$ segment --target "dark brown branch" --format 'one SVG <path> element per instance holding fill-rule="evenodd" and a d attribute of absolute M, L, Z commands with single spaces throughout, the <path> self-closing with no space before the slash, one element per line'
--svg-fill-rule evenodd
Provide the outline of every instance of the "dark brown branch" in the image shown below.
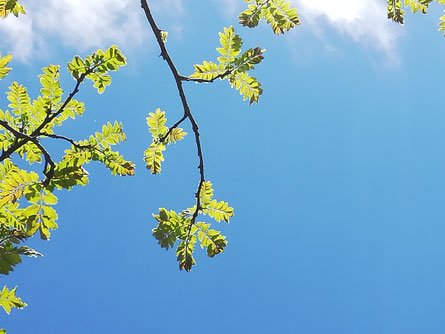
<path fill-rule="evenodd" d="M 39 126 L 36 130 L 33 131 L 32 136 L 36 136 L 41 135 L 41 130 L 55 118 L 61 114 L 64 110 L 65 108 L 73 98 L 79 91 L 79 87 L 80 85 L 84 80 L 86 76 L 93 72 L 94 68 L 92 68 L 81 74 L 81 75 L 77 81 L 75 86 L 73 90 L 66 99 L 62 105 L 59 109 L 59 110 L 54 113 L 49 113 L 45 119 Z"/>
<path fill-rule="evenodd" d="M 202 209 L 201 204 L 200 195 L 203 184 L 205 182 L 204 163 L 200 139 L 199 128 L 190 110 L 182 85 L 182 81 L 192 81 L 187 79 L 179 74 L 166 48 L 162 38 L 161 31 L 157 26 L 155 21 L 152 15 L 146 0 L 141 0 L 141 6 L 145 13 L 147 19 L 155 36 L 161 51 L 161 55 L 168 65 L 175 79 L 178 91 L 184 110 L 184 115 L 181 120 L 177 122 L 177 126 L 184 120 L 188 118 L 191 124 L 195 136 L 195 140 L 197 148 L 197 152 L 199 159 L 199 165 L 198 165 L 200 176 L 200 180 L 197 191 L 195 194 L 196 200 L 196 208 L 193 214 L 188 230 L 188 234 L 186 240 L 186 257 L 187 255 L 187 249 L 190 237 L 191 230 L 201 209 Z"/>
<path fill-rule="evenodd" d="M 73 90 L 66 99 L 60 108 L 54 113 L 47 113 L 47 115 L 43 121 L 30 135 L 18 136 L 16 132 L 21 133 L 16 130 L 12 129 L 5 121 L 1 121 L 0 125 L 1 125 L 18 137 L 22 139 L 22 140 L 16 142 L 12 145 L 5 151 L 3 151 L 0 157 L 0 162 L 4 161 L 7 158 L 13 153 L 24 145 L 33 138 L 34 138 L 42 134 L 39 132 L 47 125 L 56 117 L 62 113 L 68 104 L 78 92 L 80 84 L 84 81 L 85 77 L 93 71 L 93 69 L 88 70 L 79 77 Z"/>
<path fill-rule="evenodd" d="M 186 118 L 187 120 L 187 115 L 183 114 L 185 115 L 172 126 L 170 127 L 168 131 L 164 136 L 160 137 L 160 141 L 161 143 L 165 141 L 173 130 L 179 126 Z"/>
<path fill-rule="evenodd" d="M 46 150 L 39 142 L 37 138 L 31 138 L 30 141 L 34 143 L 40 150 L 44 156 L 45 160 L 45 165 L 43 173 L 45 176 L 45 178 L 42 183 L 43 186 L 47 186 L 54 175 L 55 169 L 55 164 L 50 155 Z"/>
<path fill-rule="evenodd" d="M 22 139 L 21 143 L 23 143 L 20 147 L 24 145 L 24 143 L 30 142 L 31 142 L 37 146 L 44 156 L 45 160 L 45 165 L 43 173 L 45 176 L 45 180 L 41 183 L 45 186 L 49 184 L 50 179 L 54 176 L 55 164 L 49 154 L 43 146 L 39 143 L 38 138 L 27 135 L 13 128 L 5 121 L 0 120 L 0 125 L 6 129 L 11 132 L 18 138 Z M 3 152 L 2 156 L 6 153 Z"/>
<path fill-rule="evenodd" d="M 1 120 L 0 121 L 0 126 L 4 127 L 6 129 L 11 132 L 18 138 L 24 138 L 28 137 L 27 135 L 15 129 L 11 126 L 10 126 L 8 122 Z"/>
<path fill-rule="evenodd" d="M 78 92 L 80 84 L 81 84 L 87 75 L 91 73 L 93 69 L 88 70 L 79 77 L 73 90 L 66 99 L 60 108 L 54 113 L 47 112 L 46 116 L 42 123 L 29 135 L 20 132 L 11 127 L 6 121 L 0 121 L 0 125 L 4 127 L 7 130 L 13 133 L 16 137 L 22 139 L 16 142 L 5 151 L 3 151 L 0 157 L 0 162 L 4 161 L 7 158 L 13 153 L 30 141 L 38 147 L 44 156 L 45 161 L 45 165 L 43 173 L 46 176 L 42 183 L 45 187 L 54 175 L 55 168 L 55 164 L 50 155 L 46 150 L 39 142 L 37 136 L 42 135 L 41 130 L 47 125 L 56 117 L 61 114 L 69 103 Z"/>
<path fill-rule="evenodd" d="M 55 139 L 61 139 L 69 142 L 75 147 L 80 149 L 85 148 L 89 148 L 92 146 L 90 145 L 81 145 L 76 142 L 72 139 L 64 136 L 53 134 L 44 133 L 40 133 L 41 136 L 43 136 Z"/>

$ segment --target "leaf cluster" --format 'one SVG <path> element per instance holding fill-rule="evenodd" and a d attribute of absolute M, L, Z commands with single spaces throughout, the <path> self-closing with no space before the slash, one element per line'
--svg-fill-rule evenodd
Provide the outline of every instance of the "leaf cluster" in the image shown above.
<path fill-rule="evenodd" d="M 241 47 L 243 43 L 241 37 L 234 32 L 234 28 L 231 26 L 228 28 L 224 28 L 224 31 L 219 33 L 221 46 L 216 49 L 220 55 L 217 59 L 218 63 L 210 61 L 205 61 L 201 64 L 194 65 L 195 72 L 189 76 L 190 79 L 199 82 L 212 82 L 217 79 L 227 79 L 231 86 L 238 90 L 243 97 L 243 100 L 249 100 L 249 103 L 258 102 L 260 96 L 263 92 L 261 84 L 256 77 L 250 76 L 248 72 L 254 69 L 256 65 L 260 63 L 264 58 L 263 54 L 265 50 L 258 47 L 249 49 L 241 54 Z"/>
<path fill-rule="evenodd" d="M 70 189 L 76 185 L 86 185 L 88 181 L 88 173 L 83 166 L 90 161 L 101 161 L 113 174 L 124 175 L 134 175 L 134 164 L 126 160 L 116 151 L 111 150 L 113 146 L 125 140 L 122 125 L 117 122 L 104 124 L 101 132 L 97 132 L 86 140 L 77 141 L 54 132 L 65 121 L 82 115 L 85 109 L 83 103 L 74 99 L 81 85 L 86 78 L 91 79 L 100 94 L 111 81 L 109 71 L 115 71 L 125 64 L 125 57 L 114 45 L 105 51 L 99 50 L 84 59 L 77 56 L 67 65 L 76 83 L 73 91 L 65 97 L 59 81 L 59 66 L 53 65 L 44 68 L 42 73 L 39 77 L 41 86 L 40 94 L 35 100 L 31 100 L 26 88 L 14 81 L 6 94 L 9 102 L 7 111 L 0 109 L 0 147 L 2 151 L 0 158 L 0 274 L 7 275 L 21 262 L 23 256 L 40 256 L 41 254 L 23 244 L 29 238 L 38 233 L 43 240 L 49 240 L 51 230 L 57 229 L 58 214 L 55 209 L 58 199 L 55 194 L 56 189 Z M 68 142 L 72 148 L 66 150 L 64 155 L 60 161 L 55 161 L 41 142 L 45 139 L 62 140 Z M 5 286 L 0 296 L 0 305 L 9 313 L 11 307 L 19 307 L 20 303 L 15 299 L 15 289 L 10 291 Z M 43 163 L 43 176 L 12 163 L 11 158 L 15 154 L 30 164 Z M 6 68 L 11 56 L 0 58 L 0 78 L 5 76 L 10 69 Z"/>
<path fill-rule="evenodd" d="M 126 65 L 126 58 L 115 45 L 113 45 L 105 51 L 99 49 L 91 55 L 83 59 L 76 55 L 68 65 L 68 69 L 71 73 L 74 79 L 79 80 L 85 77 L 93 81 L 94 87 L 97 88 L 99 94 L 103 93 L 106 86 L 110 85 L 111 81 L 111 76 L 107 74 L 110 71 L 118 71 L 120 66 Z"/>
<path fill-rule="evenodd" d="M 123 131 L 122 123 L 115 122 L 113 125 L 109 122 L 103 126 L 101 132 L 97 132 L 89 137 L 89 139 L 76 142 L 73 143 L 71 149 L 66 149 L 63 159 L 69 166 L 75 166 L 79 168 L 83 165 L 92 161 L 98 161 L 103 163 L 107 168 L 111 170 L 112 175 L 129 176 L 135 175 L 134 174 L 135 165 L 130 161 L 125 160 L 118 152 L 112 150 L 112 146 L 125 141 L 126 137 Z M 56 184 L 61 188 L 64 186 Z"/>
<path fill-rule="evenodd" d="M 17 287 L 16 287 L 11 290 L 9 290 L 5 285 L 3 289 L 0 293 L 0 305 L 8 314 L 11 312 L 11 308 L 16 308 L 21 309 L 27 306 L 27 304 L 23 302 L 20 298 L 15 295 Z M 6 331 L 4 330 L 0 330 L 0 333 L 6 333 Z"/>
<path fill-rule="evenodd" d="M 23 6 L 19 4 L 18 0 L 0 0 L 0 18 L 5 18 L 11 13 L 17 17 L 18 17 L 19 14 L 26 14 L 26 12 Z"/>
<path fill-rule="evenodd" d="M 8 56 L 0 57 L 0 79 L 4 78 L 9 72 L 10 72 L 11 68 L 6 67 L 10 61 L 12 57 L 11 55 L 6 55 Z"/>
<path fill-rule="evenodd" d="M 419 12 L 426 15 L 429 5 L 433 2 L 437 2 L 438 4 L 445 5 L 445 0 L 387 0 L 387 14 L 388 18 L 397 23 L 404 24 L 405 8 L 409 8 L 413 14 Z M 438 31 L 445 31 L 445 14 L 439 18 L 440 21 Z"/>
<path fill-rule="evenodd" d="M 148 148 L 144 152 L 144 160 L 146 164 L 146 168 L 151 171 L 152 174 L 159 174 L 161 171 L 161 163 L 164 159 L 163 152 L 168 144 L 175 143 L 183 139 L 187 133 L 181 128 L 177 127 L 168 128 L 166 125 L 167 119 L 165 115 L 165 111 L 161 111 L 158 107 L 154 113 L 149 113 L 149 116 L 146 118 L 147 124 L 152 135 L 152 142 Z"/>
<path fill-rule="evenodd" d="M 208 257 L 213 257 L 218 254 L 223 253 L 224 249 L 227 245 L 226 237 L 219 231 L 212 229 L 210 223 L 200 221 L 195 223 L 195 220 L 199 214 L 208 216 L 217 222 L 223 221 L 229 223 L 230 219 L 233 215 L 233 209 L 226 202 L 213 199 L 213 191 L 211 182 L 206 181 L 201 188 L 200 195 L 200 210 L 195 206 L 178 213 L 172 210 L 168 210 L 164 208 L 159 208 L 159 214 L 153 215 L 159 224 L 153 230 L 153 235 L 158 241 L 159 245 L 167 250 L 174 247 L 177 243 L 176 252 L 180 270 L 184 269 L 189 272 L 196 263 L 194 256 L 195 244 L 199 242 L 200 248 L 205 248 Z"/>
<path fill-rule="evenodd" d="M 283 34 L 301 23 L 300 21 L 298 13 L 296 9 L 292 7 L 290 2 L 282 0 L 244 0 L 245 3 L 248 3 L 248 9 L 244 10 L 239 16 L 239 23 L 246 27 L 252 28 L 257 26 L 263 17 L 270 26 L 275 34 Z"/>

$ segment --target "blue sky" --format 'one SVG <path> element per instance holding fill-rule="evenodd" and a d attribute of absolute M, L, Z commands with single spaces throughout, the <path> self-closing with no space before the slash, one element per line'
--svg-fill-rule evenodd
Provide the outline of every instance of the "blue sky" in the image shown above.
<path fill-rule="evenodd" d="M 166 111 L 171 125 L 183 113 L 173 80 L 160 54 L 136 1 L 116 1 L 104 8 L 104 1 L 75 9 L 75 1 L 47 1 L 47 11 L 29 1 L 28 14 L 19 20 L 12 18 L 0 25 L 1 33 L 20 36 L 24 39 L 0 39 L 1 54 L 16 50 L 12 73 L 0 82 L 2 92 L 16 79 L 36 98 L 40 68 L 50 63 L 64 65 L 76 54 L 86 55 L 96 48 L 121 43 L 130 63 L 114 76 L 112 84 L 101 97 L 86 83 L 77 97 L 87 104 L 85 116 L 62 127 L 59 133 L 81 140 L 108 121 L 122 121 L 128 140 L 117 149 L 137 165 L 136 177 L 115 178 L 100 164 L 89 164 L 90 185 L 58 194 L 59 229 L 53 233 L 49 242 L 34 240 L 30 244 L 46 256 L 38 259 L 28 259 L 1 283 L 18 287 L 18 294 L 30 305 L 23 310 L 14 310 L 9 317 L 0 313 L 0 326 L 12 333 L 206 333 L 393 334 L 444 333 L 445 279 L 444 254 L 445 122 L 442 81 L 445 39 L 436 29 L 441 10 L 435 6 L 427 16 L 407 15 L 405 27 L 387 21 L 383 1 L 338 1 L 339 10 L 324 0 L 312 5 L 309 1 L 297 1 L 303 24 L 285 36 L 274 36 L 266 24 L 252 31 L 236 24 L 237 3 L 226 0 L 153 2 L 154 13 L 160 27 L 169 31 L 168 48 L 181 74 L 191 73 L 193 64 L 215 58 L 219 30 L 231 24 L 244 39 L 244 47 L 260 46 L 267 49 L 264 61 L 254 73 L 265 87 L 259 105 L 249 106 L 224 81 L 209 85 L 187 84 L 185 88 L 192 111 L 200 125 L 207 179 L 213 182 L 216 199 L 228 201 L 236 210 L 231 224 L 218 226 L 230 241 L 225 253 L 210 260 L 197 248 L 197 265 L 191 273 L 179 272 L 174 253 L 160 248 L 150 233 L 155 224 L 151 214 L 161 207 L 179 210 L 191 205 L 199 177 L 193 137 L 168 148 L 162 174 L 154 177 L 145 170 L 142 154 L 151 141 L 144 118 L 158 107 Z M 74 83 L 64 71 L 61 79 L 67 93 Z M 61 142 L 50 147 L 56 156 L 65 148 Z M 6 109 L 6 96 L 0 97 L 0 108 Z M 78 21 L 82 15 L 94 15 L 85 22 Z M 105 23 L 94 21 L 101 12 Z"/>

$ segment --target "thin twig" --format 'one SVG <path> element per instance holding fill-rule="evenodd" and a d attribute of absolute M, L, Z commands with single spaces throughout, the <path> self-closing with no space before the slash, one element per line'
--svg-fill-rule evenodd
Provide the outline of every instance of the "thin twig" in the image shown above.
<path fill-rule="evenodd" d="M 200 180 L 197 191 L 195 194 L 196 200 L 196 208 L 193 214 L 188 230 L 185 247 L 186 251 L 185 253 L 187 258 L 187 250 L 192 227 L 194 225 L 200 210 L 202 209 L 200 195 L 203 184 L 205 182 L 204 163 L 202 149 L 200 139 L 199 128 L 190 110 L 182 85 L 182 81 L 195 81 L 180 75 L 173 62 L 167 50 L 161 34 L 162 31 L 158 28 L 152 15 L 146 0 L 141 0 L 141 6 L 145 13 L 147 19 L 155 36 L 161 51 L 161 55 L 168 65 L 175 79 L 178 91 L 184 110 L 184 116 L 168 131 L 170 132 L 174 127 L 179 125 L 184 120 L 188 118 L 191 124 L 195 136 L 195 140 L 197 148 L 197 154 L 199 158 L 199 165 L 198 165 L 200 176 Z"/>
<path fill-rule="evenodd" d="M 183 121 L 187 119 L 187 115 L 184 114 L 182 118 L 176 122 L 173 126 L 172 125 L 164 136 L 160 137 L 160 141 L 161 143 L 165 141 L 173 130 L 179 126 Z"/>
<path fill-rule="evenodd" d="M 196 78 L 188 77 L 180 75 L 180 79 L 183 81 L 189 81 L 201 83 L 213 83 L 215 80 L 220 79 L 224 79 L 224 78 L 232 73 L 234 69 L 229 69 L 224 72 L 219 74 L 213 78 L 212 79 L 208 79 Z"/>
<path fill-rule="evenodd" d="M 37 138 L 31 138 L 30 141 L 34 143 L 40 150 L 44 156 L 45 160 L 45 165 L 43 173 L 45 175 L 45 179 L 42 182 L 42 186 L 47 186 L 52 178 L 53 178 L 55 170 L 55 164 L 50 155 L 46 150 L 39 142 Z"/>
<path fill-rule="evenodd" d="M 42 133 L 41 131 L 40 135 L 43 136 L 55 139 L 61 139 L 69 142 L 75 147 L 80 149 L 87 148 L 91 148 L 91 145 L 81 145 L 72 139 L 64 136 L 54 134 Z"/>
<path fill-rule="evenodd" d="M 21 136 L 22 140 L 16 142 L 12 145 L 5 151 L 3 151 L 0 157 L 0 162 L 3 161 L 33 138 L 34 138 L 42 134 L 39 132 L 47 125 L 56 117 L 62 113 L 68 104 L 78 92 L 80 84 L 82 83 L 87 75 L 91 73 L 92 69 L 91 71 L 87 71 L 81 75 L 77 81 L 75 86 L 73 90 L 66 99 L 60 108 L 54 113 L 48 113 L 43 121 L 30 135 L 25 137 Z M 12 132 L 17 136 L 16 132 L 12 131 L 10 126 L 6 126 L 5 122 L 1 121 L 0 120 L 0 124 L 8 130 Z"/>
<path fill-rule="evenodd" d="M 49 154 L 41 144 L 39 143 L 38 138 L 27 135 L 17 130 L 12 127 L 5 121 L 0 121 L 0 125 L 6 129 L 14 134 L 17 138 L 21 138 L 24 143 L 31 142 L 37 146 L 44 156 L 45 160 L 45 165 L 43 173 L 45 176 L 45 180 L 41 183 L 45 186 L 49 184 L 50 179 L 54 176 L 55 164 Z M 2 156 L 6 153 L 3 152 Z M 19 148 L 23 145 L 22 144 Z"/>

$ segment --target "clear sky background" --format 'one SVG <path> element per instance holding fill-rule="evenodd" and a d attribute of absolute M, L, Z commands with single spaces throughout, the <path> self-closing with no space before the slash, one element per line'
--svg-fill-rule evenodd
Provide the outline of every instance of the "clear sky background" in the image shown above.
<path fill-rule="evenodd" d="M 443 97 L 445 38 L 436 30 L 441 9 L 433 6 L 428 15 L 406 15 L 406 24 L 402 27 L 386 20 L 385 1 L 372 0 L 314 1 L 294 1 L 301 14 L 302 25 L 284 36 L 275 36 L 264 22 L 255 30 L 238 26 L 236 16 L 244 4 L 240 1 L 222 0 L 200 1 L 185 0 L 149 1 L 160 28 L 170 31 L 167 46 L 181 74 L 191 74 L 194 64 L 217 57 L 218 31 L 233 24 L 247 47 L 266 47 L 265 61 L 254 72 L 265 88 L 259 105 L 249 106 L 225 81 L 209 85 L 185 84 L 191 109 L 200 125 L 207 179 L 213 182 L 216 199 L 228 201 L 236 210 L 231 224 L 216 225 L 229 239 L 225 253 L 208 260 L 201 249 L 196 250 L 197 265 L 191 273 L 179 272 L 174 251 L 161 249 L 151 235 L 155 222 L 151 215 L 160 207 L 180 210 L 193 204 L 198 178 L 196 150 L 192 136 L 167 149 L 162 175 L 152 176 L 145 170 L 142 154 L 151 141 L 144 118 L 158 107 L 166 111 L 171 125 L 183 112 L 171 74 L 162 59 L 137 0 L 56 1 L 23 1 L 29 14 L 0 23 L 0 52 L 14 54 L 13 72 L 0 82 L 0 89 L 4 92 L 14 79 L 27 86 L 32 97 L 38 96 L 38 75 L 42 67 L 51 63 L 65 65 L 76 53 L 85 56 L 95 49 L 117 44 L 128 57 L 128 65 L 113 75 L 112 85 L 99 97 L 89 82 L 82 86 L 78 99 L 87 103 L 84 117 L 66 124 L 59 133 L 80 140 L 110 121 L 122 121 L 128 140 L 117 149 L 138 166 L 135 177 L 113 177 L 101 164 L 89 164 L 90 185 L 58 193 L 59 230 L 53 232 L 49 243 L 35 239 L 30 244 L 46 256 L 36 259 L 26 259 L 11 275 L 1 278 L 1 285 L 18 286 L 18 294 L 30 305 L 23 310 L 13 310 L 10 316 L 0 312 L 0 327 L 8 328 L 8 334 L 222 333 L 375 334 L 443 334 L 445 298 L 444 240 L 445 236 L 445 117 Z M 68 93 L 75 83 L 63 69 L 62 84 Z M 55 156 L 62 154 L 64 142 L 50 146 Z M 8 103 L 5 96 L 0 96 L 0 108 L 6 109 Z"/>

